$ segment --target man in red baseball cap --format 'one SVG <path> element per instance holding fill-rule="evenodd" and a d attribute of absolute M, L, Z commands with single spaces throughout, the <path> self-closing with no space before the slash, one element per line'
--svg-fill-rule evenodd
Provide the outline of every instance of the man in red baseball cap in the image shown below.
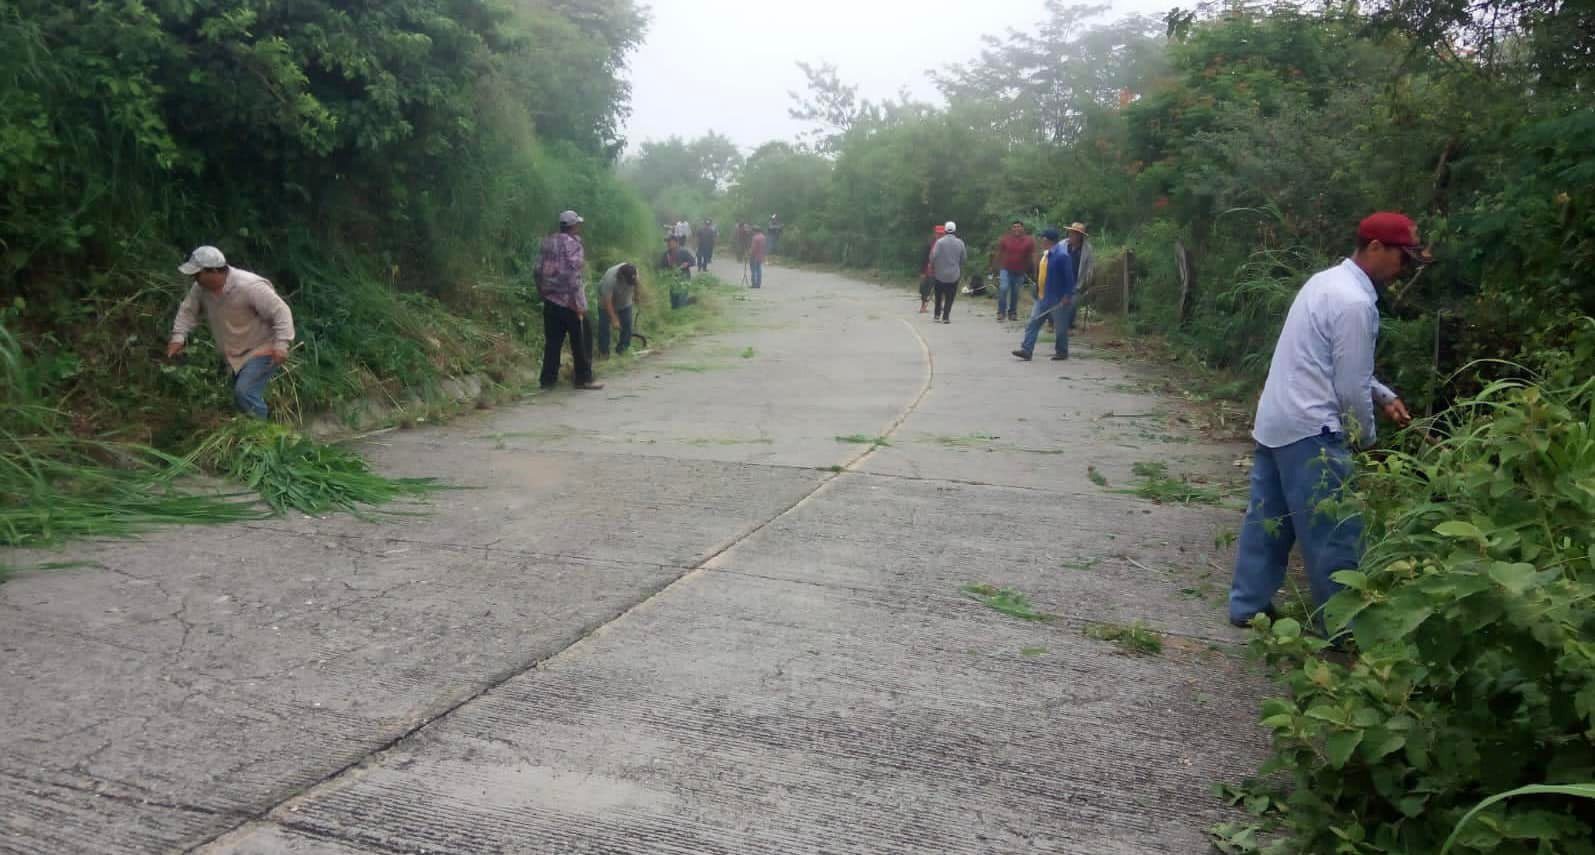
<path fill-rule="evenodd" d="M 1375 436 L 1375 407 L 1400 426 L 1412 420 L 1400 397 L 1374 377 L 1374 356 L 1379 324 L 1377 289 L 1410 267 L 1425 263 L 1415 222 L 1400 213 L 1378 212 L 1358 224 L 1355 254 L 1309 279 L 1294 299 L 1277 342 L 1252 432 L 1256 444 L 1249 505 L 1241 531 L 1229 605 L 1230 623 L 1245 627 L 1257 614 L 1275 615 L 1272 597 L 1282 585 L 1292 545 L 1301 544 L 1313 599 L 1320 608 L 1340 587 L 1330 579 L 1338 571 L 1356 568 L 1360 562 L 1362 523 L 1358 517 L 1341 518 L 1319 505 L 1337 496 L 1352 472 L 1352 445 L 1370 443 Z"/>

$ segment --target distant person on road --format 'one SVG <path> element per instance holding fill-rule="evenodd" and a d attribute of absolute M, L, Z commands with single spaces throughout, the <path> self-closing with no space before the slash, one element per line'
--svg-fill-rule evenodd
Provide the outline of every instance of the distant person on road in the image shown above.
<path fill-rule="evenodd" d="M 751 240 L 748 260 L 751 286 L 754 290 L 762 287 L 762 273 L 767 254 L 767 240 L 763 227 L 754 227 Z"/>
<path fill-rule="evenodd" d="M 772 213 L 767 229 L 769 245 L 769 253 L 773 255 L 778 251 L 780 239 L 784 227 L 780 219 L 777 215 Z"/>
<path fill-rule="evenodd" d="M 1401 427 L 1412 419 L 1401 399 L 1374 376 L 1374 357 L 1379 328 L 1378 289 L 1405 271 L 1425 263 L 1415 222 L 1400 213 L 1380 212 L 1367 217 L 1358 225 L 1354 255 L 1310 278 L 1295 296 L 1275 348 L 1251 435 L 1256 442 L 1248 508 L 1241 530 L 1229 604 L 1230 623 L 1245 627 L 1258 615 L 1277 616 L 1271 599 L 1283 582 L 1292 545 L 1300 542 L 1313 600 L 1320 609 L 1341 586 L 1330 578 L 1335 572 L 1357 568 L 1361 559 L 1362 520 L 1354 515 L 1344 519 L 1320 505 L 1339 496 L 1352 471 L 1351 447 L 1374 440 L 1376 408 Z"/>
<path fill-rule="evenodd" d="M 1022 360 L 1030 361 L 1042 327 L 1048 319 L 1053 319 L 1056 329 L 1055 349 L 1052 360 L 1064 360 L 1068 359 L 1068 336 L 1067 313 L 1073 302 L 1076 287 L 1073 265 L 1060 232 L 1055 229 L 1048 229 L 1041 234 L 1041 245 L 1044 251 L 1039 263 L 1037 281 L 1037 299 L 1031 310 L 1019 349 L 1012 351 L 1012 355 Z"/>
<path fill-rule="evenodd" d="M 934 280 L 934 312 L 933 319 L 950 325 L 950 315 L 967 259 L 967 249 L 963 241 L 956 235 L 956 222 L 948 221 L 945 225 L 945 234 L 933 245 L 930 255 L 931 274 Z"/>
<path fill-rule="evenodd" d="M 697 230 L 697 268 L 699 272 L 706 272 L 712 260 L 718 234 L 718 230 L 713 223 L 712 219 L 705 219 L 703 225 Z"/>
<path fill-rule="evenodd" d="M 681 247 L 687 247 L 692 231 L 691 226 L 683 215 L 672 227 L 669 236 L 676 238 Z"/>
<path fill-rule="evenodd" d="M 1000 240 L 992 256 L 991 265 L 999 270 L 999 284 L 997 304 L 997 321 L 1017 320 L 1017 310 L 1022 284 L 1037 264 L 1036 242 L 1026 231 L 1024 223 L 1015 219 Z"/>
<path fill-rule="evenodd" d="M 540 383 L 545 391 L 557 386 L 564 339 L 569 338 L 574 362 L 573 384 L 579 390 L 599 390 L 603 385 L 595 383 L 591 361 L 591 337 L 585 286 L 585 263 L 584 248 L 580 237 L 583 220 L 575 211 L 569 210 L 560 213 L 558 231 L 542 241 L 539 264 L 534 274 L 542 300 L 545 342 Z"/>
<path fill-rule="evenodd" d="M 748 250 L 751 244 L 753 232 L 751 226 L 745 222 L 739 222 L 736 227 L 734 239 L 734 249 L 739 264 L 746 261 Z"/>
<path fill-rule="evenodd" d="M 1077 293 L 1089 283 L 1093 268 L 1093 253 L 1085 225 L 1080 222 L 1074 222 L 1066 230 L 1068 250 L 1074 269 Z M 1071 303 L 1068 313 L 1069 328 L 1074 329 L 1079 307 L 1077 299 Z"/>
<path fill-rule="evenodd" d="M 633 333 L 634 307 L 639 280 L 637 267 L 630 263 L 621 263 L 610 267 L 601 278 L 598 289 L 600 304 L 600 320 L 598 328 L 598 351 L 604 358 L 610 355 L 611 329 L 618 330 L 618 342 L 615 349 L 615 353 L 624 354 L 628 351 Z"/>
<path fill-rule="evenodd" d="M 922 266 L 920 289 L 921 304 L 920 313 L 924 313 L 928 311 L 934 288 L 934 278 L 932 274 L 931 259 L 931 254 L 937 242 L 945 233 L 945 224 L 938 224 L 933 227 L 933 232 L 927 244 Z"/>
<path fill-rule="evenodd" d="M 189 334 L 198 326 L 202 310 L 216 346 L 231 371 L 234 405 L 239 411 L 262 420 L 269 415 L 265 397 L 266 386 L 286 360 L 295 334 L 291 310 L 275 291 L 270 282 L 254 273 L 231 267 L 220 250 L 212 246 L 200 246 L 177 269 L 194 282 L 179 306 L 166 350 L 168 359 L 183 353 Z"/>

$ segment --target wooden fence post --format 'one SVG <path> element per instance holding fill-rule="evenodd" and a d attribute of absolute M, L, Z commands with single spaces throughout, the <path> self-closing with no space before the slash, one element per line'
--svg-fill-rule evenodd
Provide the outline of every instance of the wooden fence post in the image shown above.
<path fill-rule="evenodd" d="M 1130 298 L 1132 279 L 1132 271 L 1134 260 L 1133 250 L 1125 249 L 1124 257 L 1122 303 L 1122 311 L 1126 318 L 1130 312 Z"/>

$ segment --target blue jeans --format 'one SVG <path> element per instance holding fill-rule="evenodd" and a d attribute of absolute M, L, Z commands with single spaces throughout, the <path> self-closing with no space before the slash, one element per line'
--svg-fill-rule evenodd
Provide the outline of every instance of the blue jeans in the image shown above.
<path fill-rule="evenodd" d="M 1072 301 L 1068 305 L 1057 303 L 1050 306 L 1040 303 L 1033 305 L 1031 315 L 1027 323 L 1020 349 L 1028 354 L 1033 352 L 1042 327 L 1049 317 L 1053 319 L 1056 332 L 1055 353 L 1064 356 L 1068 356 L 1068 344 L 1067 323 L 1072 307 Z"/>
<path fill-rule="evenodd" d="M 630 345 L 633 329 L 634 305 L 618 306 L 615 311 L 619 324 L 618 341 L 616 347 L 616 353 L 626 353 Z M 611 328 L 613 323 L 604 307 L 600 305 L 599 310 L 600 317 L 597 338 L 599 352 L 607 356 L 610 352 Z"/>
<path fill-rule="evenodd" d="M 749 266 L 751 288 L 760 288 L 762 284 L 762 277 L 763 261 L 750 261 Z"/>
<path fill-rule="evenodd" d="M 1004 270 L 1000 271 L 997 310 L 999 317 L 1006 317 L 1011 314 L 1016 314 L 1023 281 L 1026 275 L 1022 272 Z"/>
<path fill-rule="evenodd" d="M 263 355 L 250 358 L 234 376 L 233 398 L 236 408 L 241 412 L 264 420 L 268 415 L 268 408 L 265 399 L 265 392 L 268 382 L 279 371 L 279 366 L 275 365 L 270 356 Z"/>
<path fill-rule="evenodd" d="M 1363 522 L 1359 516 L 1342 517 L 1342 512 L 1319 507 L 1320 503 L 1339 496 L 1353 469 L 1352 457 L 1343 434 L 1326 431 L 1280 448 L 1256 447 L 1249 505 L 1241 530 L 1229 604 L 1230 618 L 1244 621 L 1268 608 L 1274 595 L 1282 586 L 1292 545 L 1300 542 L 1315 606 L 1320 607 L 1341 587 L 1329 577 L 1338 571 L 1357 568 L 1361 559 Z"/>

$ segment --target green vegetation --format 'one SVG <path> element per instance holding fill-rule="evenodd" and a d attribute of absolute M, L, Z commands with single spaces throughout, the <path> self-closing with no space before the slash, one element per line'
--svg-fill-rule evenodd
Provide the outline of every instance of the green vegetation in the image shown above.
<path fill-rule="evenodd" d="M 1027 657 L 1036 657 L 1044 655 L 1049 651 L 1044 647 L 1025 647 L 1020 650 L 1020 655 Z"/>
<path fill-rule="evenodd" d="M 177 303 L 189 285 L 173 269 L 194 244 L 215 243 L 237 264 L 270 278 L 295 311 L 299 337 L 287 372 L 272 385 L 272 409 L 285 422 L 328 410 L 354 419 L 370 398 L 412 413 L 444 406 L 449 377 L 477 376 L 491 396 L 508 395 L 541 343 L 540 303 L 529 281 L 539 239 L 561 208 L 576 207 L 586 218 L 588 257 L 594 268 L 653 251 L 647 207 L 610 169 L 627 100 L 621 66 L 643 32 L 643 15 L 631 0 L 500 0 L 463 4 L 447 0 L 378 0 L 352 14 L 332 0 L 194 0 L 182 3 L 61 4 L 45 0 L 18 0 L 0 7 L 0 187 L 0 276 L 9 304 L 0 308 L 38 382 L 38 393 L 83 437 L 115 429 L 127 439 L 174 451 L 225 420 L 230 409 L 207 335 L 198 336 L 184 364 L 161 363 L 161 349 Z"/>
<path fill-rule="evenodd" d="M 1595 113 L 1586 108 L 1595 66 L 1584 5 L 1547 0 L 1434 3 L 1378 0 L 1360 5 L 1223 4 L 1151 18 L 1101 19 L 1101 7 L 1049 4 L 1045 20 L 995 36 L 978 61 L 934 72 L 946 107 L 907 101 L 867 102 L 830 67 L 808 68 L 809 88 L 797 98 L 794 114 L 811 120 L 810 146 L 833 157 L 810 165 L 822 198 L 780 208 L 787 223 L 782 250 L 804 259 L 891 271 L 916 270 L 931 224 L 952 218 L 979 255 L 1016 216 L 1034 228 L 1083 220 L 1093 229 L 1097 263 L 1085 302 L 1118 314 L 1126 250 L 1133 250 L 1130 328 L 1167 336 L 1192 363 L 1231 379 L 1228 392 L 1243 397 L 1261 381 L 1285 309 L 1304 278 L 1350 252 L 1356 221 L 1372 210 L 1397 208 L 1416 216 L 1440 260 L 1418 279 L 1389 288 L 1379 361 L 1382 374 L 1417 412 L 1440 409 L 1499 377 L 1532 371 L 1570 378 L 1595 374 L 1591 331 L 1577 319 L 1594 313 L 1595 208 L 1579 202 L 1595 194 Z M 1176 242 L 1195 258 L 1197 286 L 1181 312 Z M 733 185 L 730 200 L 756 188 Z"/>
<path fill-rule="evenodd" d="M 1192 483 L 1188 476 L 1173 477 L 1169 474 L 1167 464 L 1160 462 L 1138 462 L 1132 466 L 1132 473 L 1141 481 L 1134 489 L 1119 491 L 1139 496 L 1161 504 L 1217 504 L 1224 495 L 1217 489 Z"/>
<path fill-rule="evenodd" d="M 929 438 L 931 442 L 949 447 L 964 448 L 988 445 L 1001 437 L 986 433 L 970 433 L 959 435 L 934 435 Z"/>
<path fill-rule="evenodd" d="M 1105 623 L 1088 625 L 1083 631 L 1087 637 L 1111 642 L 1125 652 L 1137 655 L 1156 655 L 1162 652 L 1163 644 L 1161 635 L 1138 620 L 1129 626 Z"/>
<path fill-rule="evenodd" d="M 1255 632 L 1252 649 L 1283 673 L 1290 695 L 1265 702 L 1263 723 L 1274 735 L 1275 754 L 1264 769 L 1288 774 L 1292 786 L 1269 792 L 1287 809 L 1278 819 L 1281 836 L 1263 852 L 1331 851 L 1349 839 L 1368 852 L 1437 852 L 1471 807 L 1492 794 L 1522 786 L 1589 784 L 1595 774 L 1595 533 L 1595 380 L 1577 386 L 1561 389 L 1502 381 L 1453 408 L 1449 420 L 1405 433 L 1399 446 L 1360 475 L 1357 498 L 1335 513 L 1360 512 L 1368 527 L 1369 550 L 1360 569 L 1336 574 L 1345 587 L 1323 610 L 1329 630 L 1356 647 L 1354 660 L 1323 655 L 1328 643 L 1304 632 L 1302 621 L 1285 617 Z M 1595 803 L 1561 799 L 1521 799 L 1493 804 L 1455 837 L 1452 852 L 1586 852 L 1595 836 Z"/>
<path fill-rule="evenodd" d="M 1094 484 L 1100 487 L 1105 487 L 1109 486 L 1108 480 L 1098 471 L 1094 465 L 1088 465 L 1087 475 L 1089 480 Z"/>
<path fill-rule="evenodd" d="M 249 486 L 278 515 L 293 510 L 313 515 L 337 511 L 360 511 L 363 506 L 383 505 L 403 497 L 418 498 L 442 487 L 432 478 L 391 479 L 372 473 L 363 458 L 335 446 L 318 443 L 284 426 L 241 417 L 209 437 L 193 454 L 193 459 L 206 470 Z"/>
<path fill-rule="evenodd" d="M 873 447 L 888 446 L 892 444 L 886 436 L 877 435 L 851 434 L 849 435 L 839 435 L 835 437 L 836 441 L 842 443 L 871 445 Z"/>
<path fill-rule="evenodd" d="M 1051 615 L 1037 611 L 1033 608 L 1027 595 L 1008 588 L 1000 588 L 987 584 L 969 584 L 960 588 L 965 594 L 992 609 L 1022 620 L 1031 621 L 1044 621 L 1052 619 Z"/>

